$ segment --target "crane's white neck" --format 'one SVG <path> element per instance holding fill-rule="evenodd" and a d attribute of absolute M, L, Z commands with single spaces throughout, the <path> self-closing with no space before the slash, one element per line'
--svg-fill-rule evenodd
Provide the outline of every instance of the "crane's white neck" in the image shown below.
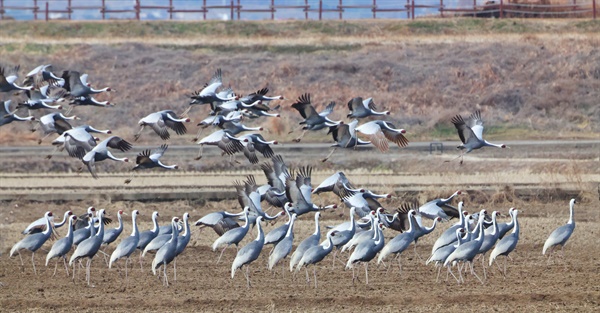
<path fill-rule="evenodd" d="M 159 226 L 157 220 L 157 215 L 155 214 L 153 214 L 152 219 L 153 223 L 153 227 L 152 232 L 154 233 L 158 231 Z"/>
<path fill-rule="evenodd" d="M 503 144 L 496 144 L 486 141 L 488 140 L 483 140 L 483 141 L 486 146 L 490 146 L 500 148 L 504 148 L 507 147 Z"/>
<path fill-rule="evenodd" d="M 264 233 L 261 226 L 260 221 L 261 223 L 261 219 L 260 217 L 256 219 L 256 225 L 258 233 L 256 240 L 256 241 L 260 242 L 264 242 Z"/>
<path fill-rule="evenodd" d="M 355 210 L 356 209 L 352 208 L 350 214 L 350 227 L 349 229 L 351 232 L 355 231 L 355 217 L 354 219 Z"/>
<path fill-rule="evenodd" d="M 323 247 L 323 249 L 326 250 L 332 249 L 333 244 L 332 241 L 332 236 L 331 234 L 327 236 L 326 246 L 325 244 Z"/>
<path fill-rule="evenodd" d="M 132 215 L 132 221 L 133 229 L 131 235 L 131 236 L 135 237 L 140 235 L 139 234 L 137 223 L 137 215 L 138 214 L 134 213 Z"/>
<path fill-rule="evenodd" d="M 465 215 L 464 217 L 462 206 L 463 208 L 463 202 L 461 201 L 458 206 L 459 218 L 459 223 L 457 223 L 463 227 L 464 227 Z"/>
<path fill-rule="evenodd" d="M 63 226 L 68 220 L 70 216 L 69 213 L 69 211 L 68 211 L 64 214 L 63 219 L 60 223 L 54 223 L 54 227 L 57 228 Z"/>
<path fill-rule="evenodd" d="M 484 231 L 483 230 L 483 223 L 485 216 L 485 214 L 484 213 L 480 213 L 479 219 L 478 221 L 477 228 L 479 232 L 478 236 L 476 240 L 479 241 L 483 240 Z"/>
<path fill-rule="evenodd" d="M 71 242 L 72 241 L 73 235 L 73 223 L 74 219 L 69 218 L 68 227 L 66 238 L 71 238 Z"/>
<path fill-rule="evenodd" d="M 171 226 L 172 227 L 171 242 L 173 242 L 178 237 L 179 233 L 179 228 L 176 220 L 173 220 Z"/>
<path fill-rule="evenodd" d="M 454 197 L 458 195 L 458 191 L 456 192 L 447 198 L 446 199 L 442 199 L 442 202 L 446 203 L 453 199 Z"/>
<path fill-rule="evenodd" d="M 412 216 L 413 215 L 409 213 L 409 220 L 408 218 L 409 224 L 409 229 L 407 231 L 408 233 L 412 233 L 414 230 L 414 222 L 415 224 L 414 217 Z"/>
<path fill-rule="evenodd" d="M 295 217 L 292 217 L 290 221 L 290 223 L 286 233 L 286 236 L 284 237 L 290 237 L 293 233 L 293 228 L 295 220 Z"/>
<path fill-rule="evenodd" d="M 97 232 L 96 235 L 98 237 L 102 238 L 104 234 L 104 227 L 103 218 L 103 214 L 99 214 L 98 219 L 99 223 L 99 227 Z"/>
<path fill-rule="evenodd" d="M 181 236 L 185 237 L 189 237 L 191 234 L 189 228 L 189 218 L 187 214 L 184 214 L 183 221 L 184 219 L 184 234 Z"/>
<path fill-rule="evenodd" d="M 114 229 L 118 229 L 116 230 L 121 231 L 123 228 L 122 214 L 118 213 L 117 216 L 119 225 L 118 223 L 118 226 Z"/>
<path fill-rule="evenodd" d="M 52 233 L 52 228 L 53 224 L 51 220 L 51 216 L 49 216 L 45 215 L 46 221 L 46 228 L 43 233 L 46 235 L 48 235 L 51 231 Z"/>
<path fill-rule="evenodd" d="M 375 231 L 376 232 L 376 236 L 375 243 L 376 245 L 380 244 L 383 239 L 383 235 L 381 227 L 378 226 Z"/>
<path fill-rule="evenodd" d="M 494 212 L 492 216 L 492 220 L 493 228 L 491 235 L 495 236 L 499 231 L 497 221 L 497 213 Z"/>
<path fill-rule="evenodd" d="M 569 219 L 568 224 L 574 224 L 574 207 L 575 201 L 573 198 L 570 203 L 570 215 Z"/>
<path fill-rule="evenodd" d="M 517 217 L 519 211 L 515 210 L 513 212 L 514 223 L 513 234 L 518 234 L 519 232 L 519 225 Z"/>
<path fill-rule="evenodd" d="M 248 210 L 244 210 L 243 215 L 244 213 L 245 222 L 243 226 L 243 228 L 249 228 L 250 223 L 249 220 L 249 215 Z"/>
<path fill-rule="evenodd" d="M 437 224 L 438 220 L 436 217 L 433 222 L 431 226 L 429 227 L 425 227 L 424 229 L 424 233 L 427 234 L 431 233 L 435 228 Z"/>
<path fill-rule="evenodd" d="M 319 235 L 320 233 L 319 216 L 319 214 L 316 214 L 315 217 L 315 230 L 314 235 Z"/>

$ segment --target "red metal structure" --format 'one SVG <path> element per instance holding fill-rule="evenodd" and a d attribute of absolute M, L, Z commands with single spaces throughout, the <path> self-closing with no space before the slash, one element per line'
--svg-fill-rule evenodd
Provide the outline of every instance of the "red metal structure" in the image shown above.
<path fill-rule="evenodd" d="M 365 0 L 364 4 L 359 5 L 342 0 L 314 1 L 304 0 L 302 4 L 289 4 L 284 0 L 266 0 L 262 1 L 242 0 L 228 0 L 224 1 L 198 0 L 182 2 L 175 0 L 136 0 L 133 6 L 128 5 L 115 7 L 115 2 L 104 0 L 88 0 L 84 2 L 75 0 L 18 0 L 0 0 L 0 19 L 14 19 L 9 13 L 17 12 L 21 15 L 32 15 L 24 19 L 39 20 L 39 14 L 43 14 L 45 20 L 56 19 L 72 19 L 75 12 L 92 11 L 99 12 L 99 19 L 133 19 L 137 20 L 148 19 L 141 13 L 150 11 L 157 12 L 152 19 L 172 20 L 181 18 L 182 14 L 202 14 L 198 20 L 206 20 L 211 18 L 210 13 L 227 11 L 230 20 L 251 19 L 277 19 L 279 14 L 289 19 L 290 12 L 294 19 L 312 19 L 321 20 L 332 14 L 341 20 L 348 17 L 348 12 L 368 12 L 369 18 L 376 19 L 387 13 L 406 12 L 406 18 L 413 19 L 419 16 L 436 17 L 468 16 L 504 18 L 509 17 L 579 17 L 597 19 L 597 0 L 570 0 L 563 4 L 544 4 L 533 1 L 518 4 L 519 0 L 498 0 L 488 1 L 484 4 L 478 4 L 476 0 L 467 5 L 458 0 L 430 0 Z"/>

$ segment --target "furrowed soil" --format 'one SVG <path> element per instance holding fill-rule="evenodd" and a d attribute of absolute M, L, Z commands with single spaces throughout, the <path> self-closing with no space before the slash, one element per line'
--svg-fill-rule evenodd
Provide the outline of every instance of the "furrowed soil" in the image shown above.
<path fill-rule="evenodd" d="M 310 284 L 306 283 L 304 270 L 291 275 L 287 258 L 270 273 L 266 267 L 270 247 L 266 247 L 249 269 L 252 286 L 247 289 L 244 271 L 238 271 L 231 280 L 231 263 L 235 255 L 235 247 L 227 248 L 220 263 L 216 263 L 218 252 L 212 252 L 210 247 L 217 236 L 211 229 L 200 230 L 192 225 L 192 238 L 188 247 L 177 260 L 177 281 L 174 280 L 172 264 L 167 269 L 170 285 L 165 288 L 150 269 L 151 257 L 144 258 L 143 270 L 140 269 L 137 251 L 133 256 L 127 282 L 124 278 L 124 260 L 118 261 L 119 268 L 108 269 L 101 254 L 93 259 L 91 270 L 91 287 L 86 286 L 84 269 L 78 269 L 74 280 L 65 274 L 64 266 L 59 263 L 57 275 L 53 277 L 54 260 L 45 268 L 42 261 L 51 244 L 47 244 L 34 256 L 38 273 L 34 275 L 29 252 L 22 252 L 24 267 L 18 257 L 8 258 L 8 248 L 21 238 L 20 231 L 25 228 L 33 216 L 41 216 L 47 209 L 60 213 L 69 208 L 81 213 L 86 203 L 9 203 L 2 206 L 2 251 L 6 253 L 0 258 L 0 303 L 3 311 L 40 311 L 87 312 L 110 311 L 124 312 L 175 311 L 328 311 L 353 312 L 357 310 L 382 311 L 444 311 L 455 312 L 474 311 L 597 311 L 600 304 L 600 272 L 598 199 L 589 199 L 575 207 L 576 230 L 564 250 L 564 258 L 555 256 L 549 262 L 541 253 L 543 244 L 550 231 L 568 220 L 568 204 L 564 201 L 522 204 L 520 219 L 520 242 L 507 264 L 507 278 L 502 276 L 495 264 L 490 268 L 482 286 L 475 277 L 465 273 L 465 283 L 459 285 L 451 275 L 448 280 L 444 270 L 436 283 L 436 267 L 423 265 L 434 241 L 452 222 L 443 224 L 432 233 L 419 241 L 416 250 L 421 259 L 410 248 L 400 255 L 401 270 L 391 256 L 386 262 L 390 270 L 371 261 L 369 268 L 369 285 L 365 284 L 364 268 L 360 265 L 355 269 L 361 281 L 352 282 L 352 270 L 344 270 L 344 265 L 337 261 L 334 269 L 330 255 L 316 267 L 318 287 L 314 289 L 312 268 L 309 269 Z M 196 206 L 186 201 L 156 204 L 116 202 L 106 206 L 114 219 L 116 210 L 141 210 L 141 230 L 149 229 L 151 225 L 149 216 L 154 209 L 160 210 L 162 222 L 185 211 L 191 214 L 192 223 L 198 218 L 215 210 L 232 209 L 238 205 L 232 201 L 212 202 L 204 206 Z M 314 223 L 311 215 L 301 217 L 295 228 L 295 244 L 314 231 Z M 333 225 L 346 219 L 338 215 L 344 210 L 323 213 L 321 226 Z M 505 202 L 488 207 L 506 213 L 510 203 Z M 131 233 L 130 216 L 125 216 L 125 227 L 122 237 Z M 483 280 L 481 260 L 476 259 L 474 269 Z M 257 236 L 254 228 L 243 242 L 245 244 Z M 397 234 L 392 230 L 385 230 L 385 239 L 389 240 Z M 341 254 L 337 260 L 347 261 L 348 254 Z M 266 226 L 267 232 L 283 222 Z M 110 254 L 114 244 L 104 250 Z M 480 206 L 466 208 L 476 211 Z M 504 257 L 497 259 L 503 266 Z M 59 229 L 62 236 L 65 229 Z"/>

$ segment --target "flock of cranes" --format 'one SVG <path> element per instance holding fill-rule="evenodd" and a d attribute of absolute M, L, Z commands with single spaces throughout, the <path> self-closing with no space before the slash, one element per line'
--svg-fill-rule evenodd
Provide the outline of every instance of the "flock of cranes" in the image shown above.
<path fill-rule="evenodd" d="M 15 108 L 11 110 L 12 100 L 2 101 L 0 126 L 14 122 L 27 121 L 32 123 L 31 130 L 41 129 L 40 144 L 47 137 L 54 134 L 59 135 L 52 142 L 58 151 L 66 150 L 69 156 L 81 160 L 93 177 L 98 178 L 96 163 L 109 159 L 114 161 L 129 162 L 129 158 L 114 156 L 113 151 L 128 152 L 133 145 L 122 136 L 113 135 L 110 129 L 100 129 L 87 124 L 73 125 L 80 117 L 68 114 L 79 106 L 109 107 L 111 102 L 95 100 L 94 95 L 111 91 L 110 87 L 92 88 L 87 75 L 73 70 L 64 70 L 60 76 L 53 74 L 51 64 L 37 66 L 26 75 L 22 83 L 17 82 L 20 66 L 0 67 L 0 92 L 9 95 L 13 93 L 20 97 Z M 264 128 L 246 126 L 241 122 L 245 119 L 270 118 L 279 117 L 280 105 L 271 107 L 270 102 L 283 100 L 284 96 L 268 96 L 268 87 L 244 96 L 237 95 L 231 87 L 223 88 L 222 71 L 218 69 L 204 87 L 190 96 L 191 100 L 188 107 L 180 116 L 172 108 L 150 113 L 139 120 L 140 129 L 132 138 L 136 142 L 148 126 L 162 141 L 171 139 L 171 131 L 180 136 L 187 133 L 186 123 L 192 122 L 187 113 L 194 107 L 210 104 L 210 114 L 198 123 L 199 130 L 195 140 L 200 147 L 197 160 L 202 159 L 202 152 L 205 145 L 217 146 L 224 155 L 232 156 L 240 152 L 253 164 L 259 163 L 259 155 L 269 159 L 275 154 L 271 145 L 278 145 L 278 140 L 267 140 L 259 132 Z M 406 147 L 409 143 L 402 128 L 398 128 L 390 121 L 379 119 L 369 120 L 359 125 L 359 119 L 390 115 L 390 111 L 378 111 L 372 99 L 353 98 L 348 103 L 348 118 L 354 119 L 348 122 L 331 120 L 328 116 L 335 110 L 335 102 L 330 102 L 322 112 L 317 111 L 309 93 L 300 95 L 291 107 L 299 112 L 303 119 L 299 124 L 303 131 L 294 141 L 299 142 L 306 132 L 327 129 L 334 142 L 332 151 L 322 161 L 328 160 L 337 148 L 355 149 L 360 146 L 372 145 L 382 152 L 388 152 L 390 142 L 400 147 Z M 466 153 L 485 146 L 505 148 L 504 144 L 493 144 L 483 139 L 483 121 L 478 110 L 466 120 L 459 115 L 452 119 L 463 145 L 459 146 Z M 177 169 L 178 165 L 165 165 L 159 160 L 167 150 L 167 145 L 163 142 L 157 149 L 142 152 L 137 156 L 135 169 L 159 167 L 166 169 Z M 207 136 L 200 138 L 202 131 L 210 127 L 218 129 Z M 69 106 L 65 113 L 61 112 L 63 102 L 68 102 Z M 111 134 L 102 140 L 92 134 Z M 34 112 L 45 112 L 40 116 L 34 116 Z"/>
<path fill-rule="evenodd" d="M 390 269 L 393 265 L 384 263 L 394 255 L 401 269 L 401 255 L 411 244 L 416 247 L 418 239 L 431 233 L 439 222 L 457 217 L 459 221 L 451 225 L 438 237 L 425 264 L 434 263 L 438 268 L 436 282 L 443 268 L 460 283 L 464 283 L 463 271 L 467 271 L 483 284 L 487 276 L 487 270 L 501 256 L 505 257 L 503 270 L 498 264 L 499 271 L 506 277 L 507 259 L 517 246 L 520 232 L 518 217 L 519 210 L 512 208 L 508 211 L 510 222 L 502 223 L 497 218 L 502 214 L 494 210 L 490 215 L 485 209 L 471 214 L 464 210 L 462 200 L 456 208 L 449 203 L 460 191 L 445 199 L 435 199 L 421 206 L 415 203 L 405 204 L 393 212 L 388 212 L 362 188 L 354 188 L 343 172 L 336 173 L 315 188 L 303 188 L 311 185 L 309 176 L 302 176 L 308 169 L 298 170 L 294 179 L 285 165 L 281 168 L 286 174 L 285 191 L 280 192 L 269 184 L 258 186 L 254 177 L 250 175 L 245 181 L 236 183 L 241 211 L 233 213 L 224 211 L 211 213 L 193 223 L 200 228 L 211 227 L 219 236 L 212 245 L 212 250 L 218 253 L 216 264 L 221 262 L 227 247 L 234 244 L 238 250 L 231 264 L 231 277 L 244 268 L 248 288 L 252 287 L 250 267 L 271 244 L 266 267 L 273 272 L 279 263 L 285 272 L 285 259 L 289 257 L 288 268 L 293 274 L 305 268 L 306 284 L 310 283 L 309 266 L 313 266 L 313 283 L 317 289 L 317 264 L 333 253 L 331 270 L 335 268 L 337 254 L 348 256 L 344 268 L 352 271 L 352 283 L 359 279 L 359 274 L 354 271 L 357 264 L 364 264 L 365 284 L 369 284 L 368 265 L 373 261 Z M 191 233 L 188 213 L 183 214 L 183 218 L 173 217 L 169 225 L 158 226 L 158 211 L 152 213 L 153 228 L 142 232 L 138 231 L 137 220 L 140 211 L 132 211 L 132 235 L 120 239 L 107 261 L 107 246 L 119 239 L 123 230 L 123 211 L 117 211 L 118 226 L 114 228 L 105 228 L 105 211 L 90 207 L 85 214 L 77 217 L 67 210 L 61 222 L 54 222 L 53 212 L 46 212 L 44 217 L 33 222 L 23 231 L 24 237 L 11 248 L 10 257 L 27 250 L 32 251 L 32 266 L 36 274 L 35 253 L 50 239 L 57 228 L 67 225 L 67 235 L 54 243 L 46 257 L 46 266 L 56 257 L 54 276 L 61 258 L 68 276 L 69 266 L 73 266 L 73 280 L 80 260 L 86 259 L 86 281 L 89 286 L 91 261 L 98 254 L 104 254 L 107 267 L 112 269 L 120 259 L 125 259 L 125 277 L 127 281 L 130 259 L 138 250 L 140 267 L 148 253 L 155 252 L 151 267 L 153 274 L 161 277 L 159 270 L 162 265 L 162 284 L 168 285 L 167 265 L 172 262 L 176 281 L 176 260 L 190 242 Z M 329 226 L 324 241 L 321 235 L 320 212 L 335 207 L 334 205 L 318 206 L 312 203 L 309 209 L 299 210 L 295 203 L 315 192 L 333 192 L 338 188 L 342 190 L 340 200 L 345 201 L 357 195 L 370 200 L 364 208 L 351 206 L 349 221 Z M 575 229 L 574 214 L 575 198 L 569 202 L 570 216 L 568 222 L 551 233 L 541 251 L 544 255 L 558 246 L 563 247 Z M 314 211 L 315 231 L 295 246 L 294 225 L 302 215 L 312 215 Z M 280 213 L 269 215 L 260 204 L 267 201 L 269 192 L 286 198 Z M 287 222 L 265 233 L 264 221 L 277 219 L 287 215 Z M 483 279 L 475 272 L 474 260 L 480 257 Z M 243 240 L 251 235 L 253 229 L 257 238 L 239 248 Z M 398 233 L 386 241 L 384 232 L 388 228 Z M 363 218 L 356 218 L 358 209 L 370 210 Z M 433 219 L 430 227 L 425 226 L 424 219 Z M 76 220 L 85 220 L 88 222 L 77 225 Z M 73 250 L 67 264 L 67 256 Z"/>
<path fill-rule="evenodd" d="M 253 175 L 235 183 L 241 212 L 213 212 L 199 219 L 194 225 L 213 229 L 220 237 L 211 245 L 214 251 L 221 250 L 216 263 L 220 263 L 226 249 L 231 245 L 238 247 L 253 229 L 257 234 L 256 239 L 239 248 L 231 265 L 231 277 L 245 266 L 246 285 L 251 286 L 250 265 L 257 260 L 266 246 L 272 245 L 267 264 L 270 271 L 289 256 L 289 271 L 296 272 L 305 269 L 307 284 L 310 280 L 308 266 L 313 265 L 313 281 L 317 288 L 316 265 L 332 253 L 334 269 L 337 255 L 348 254 L 345 269 L 352 269 L 352 281 L 358 280 L 355 265 L 364 264 L 365 281 L 368 285 L 368 265 L 372 261 L 382 264 L 393 254 L 397 259 L 412 244 L 416 246 L 418 239 L 432 232 L 438 224 L 456 218 L 460 220 L 449 227 L 436 241 L 425 264 L 434 263 L 438 268 L 438 280 L 442 267 L 460 283 L 464 282 L 463 271 L 467 271 L 484 283 L 474 270 L 474 258 L 481 257 L 484 276 L 487 280 L 486 269 L 500 256 L 508 256 L 515 248 L 519 239 L 518 209 L 509 209 L 510 223 L 498 223 L 497 218 L 501 213 L 482 210 L 471 215 L 463 210 L 463 201 L 455 208 L 450 202 L 462 193 L 458 191 L 446 198 L 432 200 L 424 204 L 407 203 L 391 213 L 379 202 L 393 196 L 354 186 L 343 172 L 337 172 L 314 188 L 311 181 L 312 167 L 306 165 L 292 170 L 271 146 L 279 143 L 275 140 L 267 140 L 260 133 L 241 134 L 248 131 L 261 131 L 262 127 L 249 127 L 241 123 L 245 119 L 278 118 L 280 105 L 271 107 L 270 102 L 285 99 L 281 96 L 267 96 L 269 90 L 264 88 L 246 96 L 237 95 L 231 88 L 223 88 L 222 73 L 219 68 L 202 89 L 192 95 L 188 108 L 180 115 L 169 109 L 151 113 L 139 120 L 140 129 L 133 138 L 136 142 L 147 126 L 162 140 L 170 140 L 170 130 L 179 135 L 187 133 L 188 113 L 192 107 L 210 104 L 209 116 L 198 123 L 200 128 L 194 141 L 200 145 L 199 160 L 205 145 L 217 146 L 224 155 L 232 156 L 241 151 L 251 164 L 259 164 L 259 154 L 268 160 L 260 164 L 268 182 L 260 186 Z M 128 163 L 128 157 L 116 157 L 111 151 L 128 152 L 133 145 L 125 139 L 89 125 L 70 125 L 77 117 L 68 115 L 73 107 L 85 105 L 106 107 L 112 104 L 95 100 L 92 95 L 110 91 L 110 87 L 94 89 L 87 80 L 88 76 L 75 71 L 66 71 L 60 76 L 53 74 L 49 65 L 42 65 L 28 73 L 21 84 L 17 83 L 19 67 L 0 68 L 0 93 L 25 93 L 28 99 L 11 111 L 11 100 L 4 101 L 0 126 L 17 121 L 38 121 L 43 138 L 55 133 L 59 135 L 53 142 L 58 151 L 66 150 L 69 156 L 81 160 L 94 178 L 98 178 L 96 163 L 108 159 Z M 155 251 L 151 268 L 153 273 L 160 276 L 158 269 L 162 266 L 163 285 L 168 285 L 167 265 L 175 262 L 190 241 L 189 214 L 172 218 L 170 225 L 157 226 L 158 211 L 152 214 L 153 228 L 140 233 L 137 224 L 138 210 L 132 211 L 132 234 L 121 239 L 107 260 L 106 247 L 119 238 L 123 229 L 122 211 L 117 212 L 118 227 L 105 230 L 106 211 L 90 207 L 86 213 L 78 217 L 67 211 L 61 223 L 55 223 L 52 211 L 35 221 L 23 232 L 25 236 L 10 251 L 11 257 L 23 250 L 31 250 L 33 268 L 35 273 L 35 253 L 52 237 L 57 228 L 67 224 L 66 236 L 56 241 L 47 255 L 46 266 L 52 258 L 62 259 L 68 276 L 69 266 L 73 266 L 73 278 L 80 260 L 86 259 L 86 280 L 89 286 L 92 259 L 99 253 L 104 254 L 107 267 L 112 268 L 123 257 L 126 277 L 131 256 L 139 250 L 141 267 L 145 254 Z M 355 149 L 359 146 L 373 144 L 380 152 L 387 152 L 391 143 L 405 148 L 409 143 L 405 136 L 406 131 L 385 120 L 376 117 L 390 115 L 390 111 L 378 111 L 372 99 L 353 98 L 348 104 L 350 122 L 336 121 L 329 118 L 335 107 L 334 101 L 318 113 L 310 94 L 302 94 L 292 106 L 304 119 L 299 123 L 303 131 L 294 141 L 299 142 L 306 132 L 327 129 L 335 142 L 330 153 L 321 161 L 327 161 L 337 148 Z M 494 144 L 483 139 L 483 122 L 480 111 L 475 111 L 467 120 L 458 114 L 452 119 L 462 143 L 461 163 L 463 154 L 487 146 L 507 148 L 505 144 Z M 311 196 L 324 192 L 333 192 L 349 210 L 349 221 L 330 227 L 325 238 L 321 237 L 320 215 L 323 210 L 336 208 L 337 204 L 316 205 Z M 132 170 L 156 168 L 177 170 L 179 165 L 166 165 L 160 161 L 169 146 L 163 142 L 157 149 L 140 152 Z M 574 230 L 573 211 L 575 199 L 570 202 L 571 216 L 568 223 L 552 233 L 544 246 L 543 254 L 557 246 L 563 247 Z M 295 246 L 294 225 L 303 215 L 313 215 L 315 222 L 315 232 Z M 286 216 L 287 222 L 265 234 L 265 221 L 271 221 Z M 281 210 L 273 216 L 263 209 L 262 202 Z M 71 106 L 66 114 L 59 112 L 62 101 L 68 101 Z M 38 110 L 54 110 L 36 119 L 31 113 Z M 386 243 L 387 228 L 399 233 Z M 205 128 L 219 128 L 204 138 L 200 136 Z M 91 134 L 112 134 L 102 140 Z M 484 261 L 487 251 L 491 251 L 487 266 Z M 432 219 L 431 226 L 426 226 L 423 219 Z M 359 119 L 371 119 L 359 125 Z M 67 266 L 67 256 L 74 248 L 71 256 Z M 25 118 L 18 110 L 27 111 Z M 506 276 L 506 262 L 502 273 Z M 456 265 L 458 276 L 452 271 Z"/>

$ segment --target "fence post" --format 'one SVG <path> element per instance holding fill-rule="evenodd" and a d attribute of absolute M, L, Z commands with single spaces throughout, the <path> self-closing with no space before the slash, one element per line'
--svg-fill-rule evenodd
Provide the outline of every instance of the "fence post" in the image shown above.
<path fill-rule="evenodd" d="M 503 2 L 505 0 L 500 0 L 499 15 L 499 16 L 502 20 L 503 16 L 503 9 L 504 11 Z"/>
<path fill-rule="evenodd" d="M 415 2 L 416 1 L 412 0 L 411 5 L 411 19 L 414 20 L 415 18 Z"/>
<path fill-rule="evenodd" d="M 68 3 L 68 9 L 67 7 L 68 15 L 68 19 L 71 20 L 71 10 L 72 0 L 69 0 Z"/>
<path fill-rule="evenodd" d="M 323 20 L 322 19 L 322 13 L 323 5 L 322 0 L 320 0 L 319 3 L 319 21 Z"/>
<path fill-rule="evenodd" d="M 444 7 L 443 0 L 440 0 L 440 17 L 443 18 L 444 16 Z"/>
<path fill-rule="evenodd" d="M 241 7 L 240 0 L 237 0 L 237 9 L 236 7 L 237 13 L 237 19 L 240 20 L 241 20 L 240 9 Z"/>
<path fill-rule="evenodd" d="M 136 20 L 140 21 L 140 9 L 141 3 L 140 5 L 140 0 L 136 0 L 134 9 L 135 9 Z"/>
<path fill-rule="evenodd" d="M 173 0 L 169 0 L 169 19 L 172 20 L 173 18 Z"/>
<path fill-rule="evenodd" d="M 373 19 L 376 19 L 376 13 L 377 7 L 376 0 L 373 0 L 373 8 L 372 6 Z"/>
<path fill-rule="evenodd" d="M 339 19 L 342 20 L 343 18 L 343 7 L 342 9 L 343 5 L 343 0 L 339 0 L 339 8 L 338 6 L 339 12 Z"/>
<path fill-rule="evenodd" d="M 206 20 L 206 12 L 207 14 L 206 5 L 206 0 L 203 0 L 203 7 L 202 5 L 203 13 L 203 20 Z"/>
<path fill-rule="evenodd" d="M 34 15 L 34 20 L 37 20 L 37 15 L 38 11 L 37 0 L 34 0 L 34 7 L 33 11 Z M 3 7 L 3 1 L 0 1 L 0 6 Z"/>
<path fill-rule="evenodd" d="M 271 20 L 274 20 L 275 6 L 274 8 L 275 3 L 274 5 L 274 0 L 271 0 Z"/>
<path fill-rule="evenodd" d="M 593 18 L 595 21 L 596 17 L 596 0 L 593 0 L 592 4 L 593 8 Z"/>
<path fill-rule="evenodd" d="M 234 20 L 234 0 L 231 0 L 230 5 L 230 19 L 233 20 Z"/>
<path fill-rule="evenodd" d="M 309 10 L 308 0 L 305 0 L 305 20 L 308 20 L 308 8 Z"/>
<path fill-rule="evenodd" d="M 49 15 L 48 13 L 49 9 L 49 5 L 48 1 L 46 1 L 45 12 L 45 21 L 48 22 L 49 20 Z"/>
<path fill-rule="evenodd" d="M 105 0 L 102 0 L 102 10 L 101 8 L 102 14 L 102 19 L 105 20 L 105 16 L 106 10 Z"/>

